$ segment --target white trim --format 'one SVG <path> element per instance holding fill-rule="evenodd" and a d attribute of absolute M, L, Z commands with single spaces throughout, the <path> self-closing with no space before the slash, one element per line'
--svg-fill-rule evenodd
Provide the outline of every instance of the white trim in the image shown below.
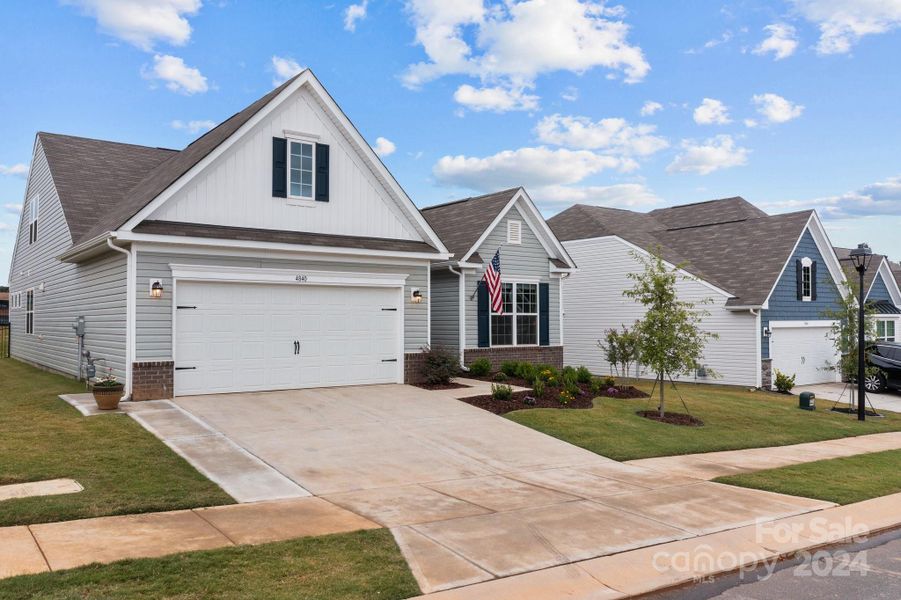
<path fill-rule="evenodd" d="M 875 341 L 880 342 L 896 342 L 899 338 L 898 334 L 899 324 L 901 324 L 897 315 L 889 316 L 875 315 L 873 320 L 876 322 L 876 330 L 874 337 Z M 887 339 L 888 335 L 881 339 L 878 335 L 878 326 L 880 322 L 887 324 L 891 322 L 893 329 L 891 340 Z"/>
<path fill-rule="evenodd" d="M 316 149 L 317 143 L 313 140 L 306 137 L 292 137 L 290 136 L 286 138 L 287 151 L 286 162 L 286 197 L 289 205 L 302 206 L 314 206 L 316 191 Z M 291 147 L 292 143 L 310 146 L 311 157 L 311 191 L 310 196 L 296 196 L 291 194 L 291 172 L 292 168 L 291 163 L 292 156 Z M 302 175 L 303 170 L 299 169 Z M 302 180 L 299 185 L 303 185 Z"/>
<path fill-rule="evenodd" d="M 29 231 L 29 246 L 35 245 L 38 241 L 38 226 L 40 214 L 40 193 L 35 193 L 28 201 Z"/>
<path fill-rule="evenodd" d="M 804 328 L 827 327 L 832 327 L 838 324 L 838 321 L 832 320 L 782 320 L 778 321 L 769 321 L 769 329 L 792 328 Z"/>
<path fill-rule="evenodd" d="M 888 261 L 886 257 L 882 257 L 880 264 L 877 268 L 877 272 L 872 281 L 865 297 L 868 299 L 871 292 L 875 284 L 877 277 L 881 275 L 884 284 L 889 292 L 893 304 L 897 307 L 901 308 L 901 292 L 892 272 Z"/>
<path fill-rule="evenodd" d="M 567 275 L 561 275 L 558 281 L 558 300 L 559 314 L 558 319 L 559 341 L 559 346 L 564 346 L 564 320 L 565 314 L 564 310 L 563 287 L 563 281 L 570 275 L 566 274 Z"/>
<path fill-rule="evenodd" d="M 304 132 L 295 131 L 295 130 L 284 129 L 283 134 L 286 138 L 290 138 L 304 140 L 311 140 L 315 142 L 321 139 L 321 136 L 316 134 Z"/>
<path fill-rule="evenodd" d="M 24 312 L 25 335 L 35 336 L 35 322 L 34 317 L 36 304 L 35 299 L 35 287 L 29 287 L 24 291 L 25 297 L 25 314 Z M 31 314 L 31 332 L 28 331 L 28 315 Z M 28 309 L 28 294 L 31 293 L 31 310 Z"/>
<path fill-rule="evenodd" d="M 762 389 L 763 377 L 762 370 L 763 366 L 762 347 L 762 310 L 758 309 L 758 310 L 751 309 L 750 311 L 756 318 L 756 333 L 755 338 L 756 344 L 756 388 Z"/>
<path fill-rule="evenodd" d="M 431 269 L 426 267 L 426 274 L 427 280 L 426 284 L 427 304 L 427 346 L 431 348 L 431 332 L 432 328 L 431 315 L 432 314 L 431 307 L 431 291 Z"/>
<path fill-rule="evenodd" d="M 489 305 L 489 319 L 488 338 L 489 348 L 504 348 L 535 347 L 540 346 L 540 317 L 541 313 L 540 298 L 540 281 L 527 278 L 517 278 L 512 281 L 502 281 L 501 286 L 508 285 L 512 285 L 511 299 L 512 311 L 508 313 L 497 314 Z M 536 312 L 532 313 L 519 313 L 517 310 L 517 285 L 535 285 Z M 511 318 L 512 344 L 501 344 L 495 345 L 493 342 L 493 316 L 504 317 L 508 316 Z M 518 343 L 517 321 L 517 316 L 535 317 L 536 331 L 536 342 L 532 344 L 522 344 Z"/>
<path fill-rule="evenodd" d="M 804 302 L 812 302 L 813 289 L 815 284 L 813 280 L 813 268 L 812 270 L 813 260 L 806 256 L 801 259 L 801 300 Z M 807 294 L 804 293 L 804 287 L 805 271 L 806 269 L 807 281 Z"/>
<path fill-rule="evenodd" d="M 312 286 L 396 287 L 404 287 L 409 274 L 365 273 L 359 272 L 342 272 L 246 267 L 234 267 L 199 265 L 169 264 L 173 278 L 197 281 L 280 284 Z"/>

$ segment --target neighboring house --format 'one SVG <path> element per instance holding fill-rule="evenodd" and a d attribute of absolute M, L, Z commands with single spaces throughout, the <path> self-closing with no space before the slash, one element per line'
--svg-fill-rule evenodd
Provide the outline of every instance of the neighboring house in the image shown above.
<path fill-rule="evenodd" d="M 876 338 L 880 341 L 896 341 L 901 340 L 901 292 L 896 275 L 892 268 L 892 264 L 886 256 L 874 254 L 868 269 L 864 274 L 864 281 L 865 303 L 873 310 L 873 318 L 876 322 L 875 326 Z M 835 251 L 849 280 L 859 283 L 859 275 L 855 269 L 850 256 L 851 249 L 835 247 Z"/>
<path fill-rule="evenodd" d="M 523 188 L 517 188 L 425 208 L 422 213 L 453 255 L 452 260 L 432 264 L 432 342 L 459 352 L 461 364 L 470 365 L 476 358 L 487 357 L 496 368 L 505 360 L 521 360 L 563 366 L 563 332 L 561 327 L 563 303 L 562 279 L 574 271 L 575 264 L 547 224 Z M 490 304 L 487 286 L 483 280 L 485 268 L 499 250 L 503 305 L 501 314 L 495 313 Z"/>
<path fill-rule="evenodd" d="M 78 344 L 71 325 L 78 315 L 86 318 L 85 347 L 97 361 L 99 373 L 109 366 L 135 400 L 181 395 L 404 381 L 412 377 L 422 349 L 430 344 L 430 262 L 449 259 L 450 254 L 419 211 L 313 74 L 307 69 L 179 151 L 43 133 L 37 134 L 10 276 L 11 291 L 23 300 L 12 312 L 13 357 L 71 375 L 78 374 Z"/>
<path fill-rule="evenodd" d="M 837 380 L 838 374 L 824 367 L 836 364 L 836 352 L 828 336 L 833 322 L 823 316 L 824 310 L 838 308 L 839 290 L 845 283 L 843 271 L 815 211 L 770 216 L 739 197 L 654 210 L 648 213 L 581 205 L 571 207 L 548 221 L 550 225 L 580 268 L 564 284 L 567 301 L 565 316 L 565 362 L 572 365 L 583 364 L 600 374 L 612 371 L 597 343 L 608 329 L 630 326 L 644 315 L 643 307 L 622 294 L 635 283 L 627 276 L 642 269 L 635 254 L 648 255 L 658 250 L 671 267 L 679 264 L 690 278 L 677 283 L 680 298 L 696 302 L 711 300 L 704 328 L 720 336 L 706 345 L 702 369 L 692 377 L 697 381 L 771 388 L 773 369 L 796 375 L 798 384 Z M 720 378 L 707 376 L 712 369 Z"/>
<path fill-rule="evenodd" d="M 0 292 L 0 325 L 5 325 L 9 323 L 10 295 L 7 288 Z"/>

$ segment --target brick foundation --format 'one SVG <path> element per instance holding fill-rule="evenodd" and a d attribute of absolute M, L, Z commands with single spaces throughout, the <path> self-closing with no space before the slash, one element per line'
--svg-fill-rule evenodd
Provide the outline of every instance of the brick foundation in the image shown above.
<path fill-rule="evenodd" d="M 773 379 L 772 372 L 772 359 L 762 359 L 761 373 L 762 377 L 761 382 L 761 389 L 768 390 L 772 388 Z"/>
<path fill-rule="evenodd" d="M 153 361 L 151 362 L 136 362 L 132 364 L 132 400 L 137 401 L 173 398 L 174 380 L 174 361 Z"/>
<path fill-rule="evenodd" d="M 420 352 L 416 352 L 412 353 L 406 353 L 404 356 L 404 384 L 414 384 L 419 383 L 422 379 L 422 369 L 424 362 L 424 354 Z"/>
<path fill-rule="evenodd" d="M 476 359 L 485 357 L 489 359 L 493 369 L 498 370 L 504 361 L 522 361 L 537 364 L 547 364 L 559 369 L 563 368 L 563 346 L 520 346 L 518 347 L 486 348 L 466 349 L 464 353 L 464 363 L 468 366 Z"/>

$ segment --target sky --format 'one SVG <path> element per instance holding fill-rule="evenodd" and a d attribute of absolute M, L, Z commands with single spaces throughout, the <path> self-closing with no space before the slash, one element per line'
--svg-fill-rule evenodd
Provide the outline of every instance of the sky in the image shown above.
<path fill-rule="evenodd" d="M 313 70 L 419 207 L 522 184 L 548 217 L 576 202 L 640 210 L 740 195 L 771 213 L 817 208 L 835 245 L 852 246 L 864 241 L 895 260 L 901 259 L 901 81 L 901 0 L 645 1 L 513 0 L 360 0 L 324 3 L 281 0 L 11 0 L 0 7 L 0 245 L 0 284 L 6 281 L 36 131 L 44 131 L 179 149 L 306 66 Z"/>

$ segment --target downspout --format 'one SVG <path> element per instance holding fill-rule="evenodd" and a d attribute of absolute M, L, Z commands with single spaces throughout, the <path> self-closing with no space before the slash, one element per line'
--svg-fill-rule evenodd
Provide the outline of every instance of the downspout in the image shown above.
<path fill-rule="evenodd" d="M 454 269 L 452 265 L 448 265 L 449 271 L 458 276 L 459 281 L 458 290 L 458 329 L 459 337 L 458 341 L 459 349 L 459 366 L 464 372 L 468 372 L 469 370 L 464 363 L 465 333 L 465 279 L 465 275 L 462 270 L 458 271 Z"/>
<path fill-rule="evenodd" d="M 127 259 L 126 316 L 126 354 L 125 358 L 126 362 L 125 369 L 126 375 L 124 400 L 131 400 L 132 392 L 132 338 L 133 334 L 131 325 L 132 321 L 132 309 L 135 293 L 134 272 L 134 263 L 133 256 L 131 251 L 113 244 L 111 237 L 106 239 L 107 245 L 113 250 L 125 254 Z"/>
<path fill-rule="evenodd" d="M 749 313 L 756 318 L 756 332 L 755 336 L 756 342 L 756 356 L 755 360 L 756 366 L 756 376 L 755 376 L 757 389 L 762 389 L 762 346 L 763 340 L 761 313 L 759 309 L 749 309 Z"/>

